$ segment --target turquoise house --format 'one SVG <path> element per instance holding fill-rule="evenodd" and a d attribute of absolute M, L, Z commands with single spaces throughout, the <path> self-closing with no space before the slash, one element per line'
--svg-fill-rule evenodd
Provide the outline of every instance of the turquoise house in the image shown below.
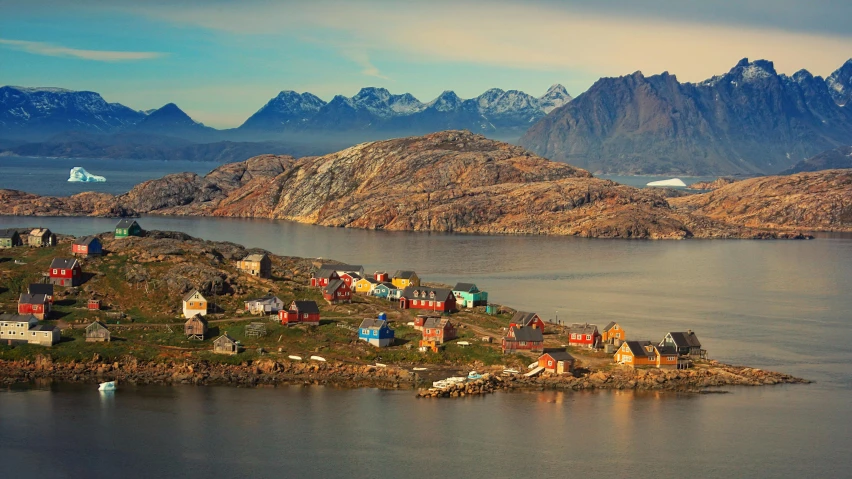
<path fill-rule="evenodd" d="M 488 304 L 488 293 L 484 291 L 479 290 L 475 284 L 469 283 L 457 283 L 453 289 L 453 294 L 456 298 L 457 307 L 462 308 L 468 308 L 476 306 L 484 306 Z"/>
<path fill-rule="evenodd" d="M 376 285 L 370 293 L 374 296 L 391 300 L 396 300 L 400 297 L 401 291 L 395 286 L 388 282 L 383 282 Z"/>
<path fill-rule="evenodd" d="M 392 344 L 394 339 L 394 331 L 389 328 L 386 319 L 364 319 L 359 327 L 359 339 L 365 341 L 374 346 L 381 347 L 386 347 Z"/>

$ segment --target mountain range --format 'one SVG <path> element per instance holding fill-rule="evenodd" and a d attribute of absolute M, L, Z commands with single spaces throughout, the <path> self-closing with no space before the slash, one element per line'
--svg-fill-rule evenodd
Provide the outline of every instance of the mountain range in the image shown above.
<path fill-rule="evenodd" d="M 601 173 L 640 174 L 686 174 L 697 175 L 720 174 L 769 174 L 781 171 L 804 159 L 831 148 L 852 143 L 852 105 L 848 101 L 852 91 L 852 59 L 825 80 L 803 69 L 790 76 L 776 73 L 772 62 L 761 60 L 751 62 L 744 58 L 728 72 L 699 83 L 683 83 L 668 72 L 647 77 L 640 72 L 616 78 L 603 78 L 571 102 L 554 110 L 530 128 L 520 141 L 521 145 L 540 155 Z"/>

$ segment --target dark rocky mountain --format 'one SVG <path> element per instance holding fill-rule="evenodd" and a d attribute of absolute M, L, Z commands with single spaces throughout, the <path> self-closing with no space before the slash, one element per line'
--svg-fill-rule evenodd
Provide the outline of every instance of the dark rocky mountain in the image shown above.
<path fill-rule="evenodd" d="M 128 131 L 175 137 L 197 141 L 212 140 L 216 139 L 218 130 L 213 129 L 193 120 L 174 103 L 169 103 L 153 111 L 136 124 L 124 128 Z"/>
<path fill-rule="evenodd" d="M 35 88 L 4 86 L 0 88 L 0 137 L 19 139 L 40 139 L 63 131 L 112 132 L 141 121 L 147 115 L 117 103 L 107 103 L 98 93 L 86 91 L 74 91 L 57 88 Z"/>
<path fill-rule="evenodd" d="M 252 130 L 276 131 L 297 125 L 301 125 L 318 112 L 320 108 L 326 104 L 323 100 L 310 93 L 304 93 L 300 94 L 291 90 L 287 90 L 280 93 L 246 121 L 240 128 Z"/>
<path fill-rule="evenodd" d="M 520 141 L 522 145 L 545 157 L 578 165 L 596 172 L 631 174 L 689 174 L 694 175 L 775 173 L 821 151 L 852 142 L 852 109 L 838 105 L 826 81 L 803 70 L 791 76 L 777 74 L 772 62 L 761 60 L 750 62 L 745 58 L 728 72 L 698 84 L 679 82 L 675 76 L 666 73 L 646 77 L 640 72 L 617 78 L 602 78 L 587 91 L 566 105 L 556 109 L 530 128 Z"/>
<path fill-rule="evenodd" d="M 852 58 L 840 68 L 831 74 L 826 80 L 829 87 L 829 91 L 836 102 L 840 105 L 847 105 L 852 99 Z"/>
<path fill-rule="evenodd" d="M 778 174 L 783 175 L 788 175 L 803 172 L 808 172 L 835 169 L 847 169 L 852 168 L 852 146 L 842 146 L 819 154 L 813 157 L 799 162 Z"/>

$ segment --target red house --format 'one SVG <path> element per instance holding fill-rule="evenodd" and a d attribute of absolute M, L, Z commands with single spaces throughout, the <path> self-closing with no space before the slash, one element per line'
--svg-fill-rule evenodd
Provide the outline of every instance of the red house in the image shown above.
<path fill-rule="evenodd" d="M 51 284 L 62 286 L 77 286 L 82 284 L 82 269 L 80 263 L 75 259 L 70 259 L 54 258 L 48 271 Z"/>
<path fill-rule="evenodd" d="M 293 301 L 288 310 L 281 310 L 278 312 L 280 321 L 282 325 L 300 324 L 319 325 L 320 321 L 320 312 L 315 301 Z"/>
<path fill-rule="evenodd" d="M 543 333 L 545 324 L 540 317 L 535 313 L 533 313 L 518 311 L 513 316 L 510 322 L 510 328 L 514 326 L 521 327 L 526 327 L 539 328 Z"/>
<path fill-rule="evenodd" d="M 101 255 L 103 252 L 101 242 L 97 237 L 91 236 L 75 239 L 72 245 L 72 253 L 76 256 L 89 257 Z"/>
<path fill-rule="evenodd" d="M 425 287 L 421 286 L 409 286 L 404 289 L 400 298 L 400 309 L 418 309 L 445 312 L 451 312 L 456 311 L 456 301 L 455 297 L 450 289 Z"/>
<path fill-rule="evenodd" d="M 322 268 L 312 274 L 311 281 L 310 283 L 312 287 L 317 287 L 322 288 L 328 285 L 331 281 L 339 279 L 340 277 L 336 271 L 331 269 Z"/>
<path fill-rule="evenodd" d="M 551 349 L 545 350 L 538 360 L 538 366 L 544 368 L 547 373 L 558 374 L 570 373 L 574 370 L 575 361 L 574 357 L 568 353 L 563 349 Z"/>
<path fill-rule="evenodd" d="M 455 327 L 448 318 L 429 318 L 423 323 L 422 334 L 422 339 L 425 341 L 434 341 L 440 344 L 456 338 L 457 332 Z"/>
<path fill-rule="evenodd" d="M 351 289 L 345 282 L 339 279 L 333 279 L 322 290 L 323 298 L 330 303 L 351 302 Z"/>
<path fill-rule="evenodd" d="M 45 320 L 50 311 L 50 302 L 44 294 L 32 294 L 26 293 L 20 295 L 18 305 L 18 314 L 22 315 L 31 314 L 40 320 Z"/>
<path fill-rule="evenodd" d="M 422 330 L 425 323 L 431 317 L 425 314 L 419 314 L 415 317 L 414 324 L 414 328 L 417 330 Z"/>
<path fill-rule="evenodd" d="M 32 295 L 41 294 L 46 296 L 50 304 L 53 304 L 54 288 L 54 284 L 40 283 L 33 284 L 29 284 L 27 292 Z"/>
<path fill-rule="evenodd" d="M 596 325 L 585 323 L 586 324 L 575 323 L 569 328 L 568 337 L 568 344 L 571 346 L 577 346 L 591 348 L 596 348 L 600 346 L 601 340 L 601 336 Z"/>
<path fill-rule="evenodd" d="M 518 351 L 543 351 L 543 337 L 542 330 L 538 328 L 526 327 L 519 327 L 515 326 L 509 328 L 507 335 L 503 338 L 502 345 L 503 354 Z"/>
<path fill-rule="evenodd" d="M 362 278 L 358 273 L 352 272 L 346 272 L 339 275 L 340 279 L 345 282 L 350 289 L 353 287 L 353 284 Z"/>

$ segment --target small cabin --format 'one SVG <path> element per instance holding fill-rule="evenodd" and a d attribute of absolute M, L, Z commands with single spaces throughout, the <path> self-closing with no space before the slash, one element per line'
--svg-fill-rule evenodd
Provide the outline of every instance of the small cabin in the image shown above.
<path fill-rule="evenodd" d="M 554 374 L 561 374 L 574 372 L 575 358 L 564 349 L 546 349 L 538 359 L 538 366 L 544 368 L 545 371 Z"/>
<path fill-rule="evenodd" d="M 250 300 L 244 302 L 245 310 L 253 314 L 263 315 L 264 314 L 275 314 L 282 310 L 284 306 L 283 300 L 273 295 L 268 295 L 261 298 Z"/>
<path fill-rule="evenodd" d="M 0 248 L 11 248 L 19 246 L 22 246 L 22 240 L 17 230 L 13 229 L 5 229 L 0 231 Z"/>
<path fill-rule="evenodd" d="M 603 328 L 601 335 L 601 340 L 603 343 L 616 344 L 620 346 L 621 342 L 626 341 L 626 333 L 622 326 L 615 322 L 611 322 Z"/>
<path fill-rule="evenodd" d="M 104 324 L 100 323 L 99 321 L 95 321 L 87 326 L 85 335 L 86 337 L 86 342 L 109 342 L 111 339 L 111 334 Z"/>
<path fill-rule="evenodd" d="M 31 314 L 41 321 L 47 318 L 51 309 L 51 304 L 48 298 L 43 294 L 34 294 L 24 293 L 19 296 L 18 307 L 18 314 L 22 315 Z"/>
<path fill-rule="evenodd" d="M 239 351 L 239 344 L 226 333 L 216 339 L 213 343 L 213 353 L 220 354 L 236 355 Z"/>
<path fill-rule="evenodd" d="M 488 301 L 488 293 L 480 290 L 475 284 L 469 283 L 457 283 L 453 288 L 453 293 L 456 298 L 456 302 L 458 306 L 468 308 L 487 305 Z"/>
<path fill-rule="evenodd" d="M 91 311 L 97 311 L 101 309 L 101 301 L 97 299 L 89 299 L 87 303 L 87 309 Z"/>
<path fill-rule="evenodd" d="M 128 219 L 121 219 L 117 224 L 114 231 L 116 239 L 122 238 L 126 238 L 130 236 L 142 236 L 142 229 L 140 225 L 134 220 Z"/>
<path fill-rule="evenodd" d="M 365 341 L 374 346 L 379 347 L 386 347 L 391 345 L 394 341 L 394 330 L 390 329 L 386 319 L 364 319 L 359 327 L 359 339 Z"/>
<path fill-rule="evenodd" d="M 261 254 L 252 254 L 247 256 L 238 262 L 237 268 L 244 272 L 257 277 L 264 278 L 270 278 L 271 276 L 272 266 L 270 258 L 265 252 Z"/>
<path fill-rule="evenodd" d="M 391 283 L 399 289 L 404 289 L 411 286 L 420 286 L 420 279 L 414 271 L 408 270 L 398 270 L 391 276 Z"/>
<path fill-rule="evenodd" d="M 48 271 L 50 283 L 55 285 L 72 287 L 82 285 L 82 269 L 80 263 L 74 258 L 70 259 L 58 258 L 54 258 Z"/>
<path fill-rule="evenodd" d="M 187 320 L 184 325 L 184 334 L 190 339 L 204 340 L 208 331 L 208 323 L 206 319 L 199 314 L 197 314 Z"/>
<path fill-rule="evenodd" d="M 351 302 L 351 289 L 342 279 L 336 279 L 329 282 L 327 286 L 323 287 L 322 294 L 324 299 L 331 304 L 340 303 L 347 303 Z"/>
<path fill-rule="evenodd" d="M 99 239 L 93 235 L 81 238 L 75 239 L 72 244 L 72 252 L 75 256 L 84 257 L 91 257 L 103 255 L 102 245 Z"/>
<path fill-rule="evenodd" d="M 56 235 L 46 228 L 38 228 L 31 231 L 28 238 L 28 243 L 30 247 L 49 247 L 56 246 L 57 242 L 57 238 Z"/>
<path fill-rule="evenodd" d="M 510 327 L 516 326 L 519 327 L 526 327 L 537 328 L 544 332 L 544 322 L 537 313 L 517 311 L 510 321 Z"/>
<path fill-rule="evenodd" d="M 300 324 L 304 324 L 316 326 L 320 325 L 320 312 L 316 301 L 293 301 L 287 311 L 279 311 L 279 320 L 282 325 Z"/>

